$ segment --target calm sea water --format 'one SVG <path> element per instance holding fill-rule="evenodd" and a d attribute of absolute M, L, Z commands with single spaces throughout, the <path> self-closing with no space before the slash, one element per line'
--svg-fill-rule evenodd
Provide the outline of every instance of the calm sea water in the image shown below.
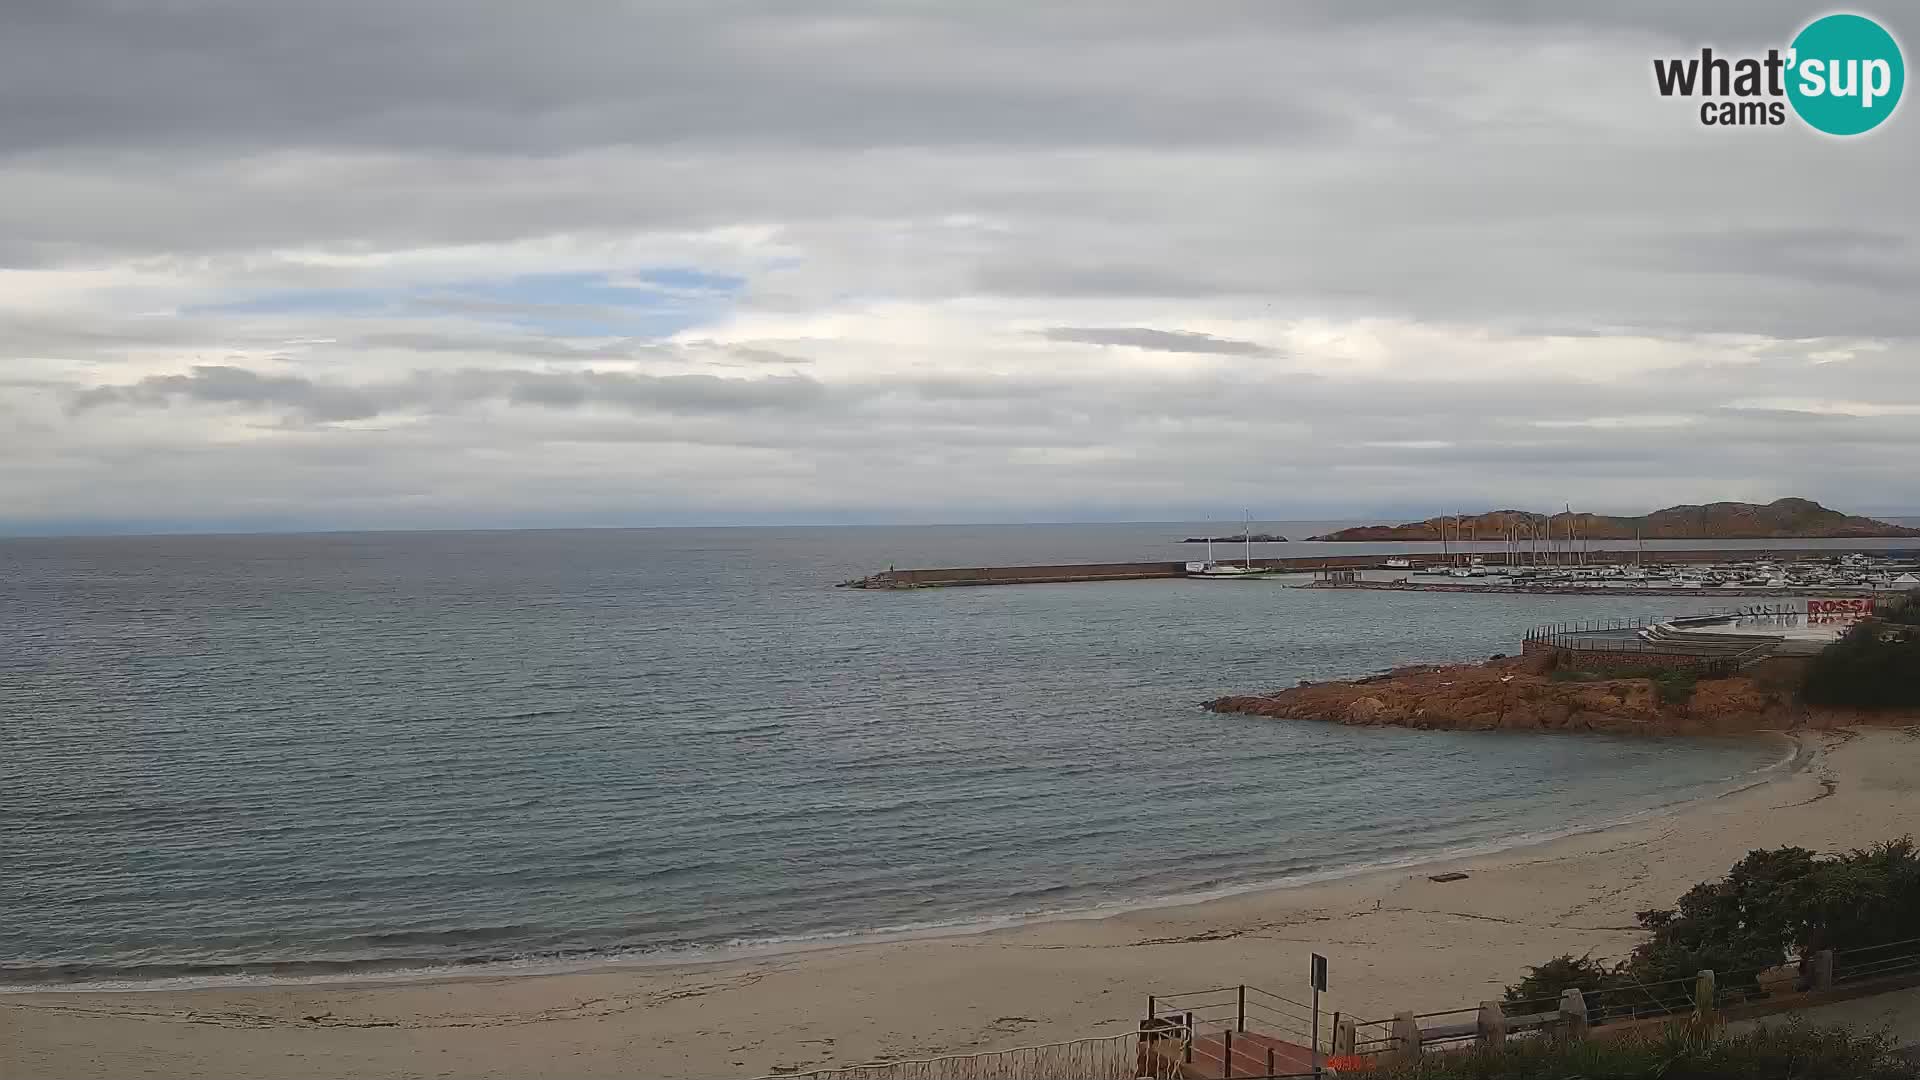
<path fill-rule="evenodd" d="M 1168 581 L 898 592 L 835 590 L 832 583 L 886 566 L 1184 558 L 1178 539 L 1203 526 L 1153 525 L 423 533 L 0 541 L 0 985 L 280 976 L 495 962 L 641 956 L 1097 908 L 1322 874 L 1602 823 L 1726 787 L 1778 758 L 1773 744 L 1368 730 L 1208 714 L 1196 706 L 1209 697 L 1379 669 L 1395 663 L 1513 652 L 1525 627 L 1542 621 L 1706 608 L 1711 601 L 1323 592 L 1263 582 Z"/>

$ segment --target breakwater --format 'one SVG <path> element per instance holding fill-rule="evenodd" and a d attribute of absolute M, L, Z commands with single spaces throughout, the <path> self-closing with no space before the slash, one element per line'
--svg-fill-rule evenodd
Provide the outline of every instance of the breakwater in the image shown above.
<path fill-rule="evenodd" d="M 1176 578 L 1184 576 L 1186 561 L 1179 561 L 901 569 L 892 568 L 840 584 L 844 587 L 867 589 L 897 589 L 1110 581 Z M 1324 555 L 1252 559 L 1254 567 L 1292 573 L 1311 573 L 1322 570 L 1413 569 L 1446 564 L 1447 558 L 1435 552 L 1421 550 L 1344 555 Z M 1764 558 L 1775 562 L 1833 558 L 1843 552 L 1832 548 L 1784 548 L 1776 549 L 1703 549 L 1650 551 L 1643 554 L 1662 563 L 1691 562 L 1705 563 Z M 1636 550 L 1589 550 L 1585 555 L 1587 566 L 1635 562 Z M 1509 565 L 1507 551 L 1477 552 L 1488 567 Z M 1517 553 L 1512 565 L 1531 565 L 1529 554 Z M 1387 568 L 1387 559 L 1406 559 L 1410 566 Z M 1489 589 L 1485 586 L 1453 586 L 1463 591 Z M 1556 591 L 1543 587 L 1508 591 Z M 1694 595 L 1702 590 L 1675 590 Z"/>
<path fill-rule="evenodd" d="M 878 589 L 1102 581 L 1180 577 L 1184 572 L 1184 562 L 1143 562 L 1137 563 L 1069 564 L 965 568 L 891 569 L 863 578 L 843 583 L 845 587 Z M 1276 560 L 1254 560 L 1257 565 Z"/>

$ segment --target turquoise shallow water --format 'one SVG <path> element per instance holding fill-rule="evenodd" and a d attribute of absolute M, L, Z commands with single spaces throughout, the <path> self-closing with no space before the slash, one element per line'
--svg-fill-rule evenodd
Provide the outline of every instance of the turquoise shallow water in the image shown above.
<path fill-rule="evenodd" d="M 1778 759 L 1777 744 L 1367 730 L 1207 714 L 1200 700 L 1426 659 L 1466 659 L 1514 649 L 1529 624 L 1640 613 L 1652 600 L 1299 591 L 1277 583 L 1143 582 L 875 593 L 829 587 L 878 567 L 1184 557 L 1176 540 L 1201 526 L 1115 525 L 455 533 L 0 541 L 0 985 L 295 976 L 517 961 L 579 962 L 999 919 L 1193 895 L 1596 825 L 1728 787 Z"/>

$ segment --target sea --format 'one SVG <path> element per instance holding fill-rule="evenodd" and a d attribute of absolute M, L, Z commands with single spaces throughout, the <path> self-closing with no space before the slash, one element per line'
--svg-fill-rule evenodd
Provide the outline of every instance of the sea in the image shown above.
<path fill-rule="evenodd" d="M 1712 609 L 1712 599 L 1432 594 L 1300 590 L 1293 581 L 1145 581 L 879 592 L 834 587 L 882 568 L 1194 558 L 1202 523 L 1143 524 L 505 531 L 0 539 L 0 988 L 126 988 L 670 962 L 1111 912 L 1500 848 L 1644 816 L 1754 782 L 1782 766 L 1779 740 L 1638 740 L 1605 736 L 1419 732 L 1210 714 L 1204 700 L 1425 662 L 1513 653 L 1535 623 Z M 1317 544 L 1259 545 L 1256 555 L 1300 554 Z M 1342 523 L 1279 523 L 1296 538 Z"/>

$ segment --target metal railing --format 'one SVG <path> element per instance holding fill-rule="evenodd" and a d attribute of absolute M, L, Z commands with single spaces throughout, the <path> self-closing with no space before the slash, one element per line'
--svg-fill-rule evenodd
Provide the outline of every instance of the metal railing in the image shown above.
<path fill-rule="evenodd" d="M 1623 617 L 1537 625 L 1529 629 L 1524 636 L 1526 641 L 1543 641 L 1566 636 L 1608 631 L 1638 630 L 1652 625 L 1658 620 L 1651 615 L 1629 618 Z"/>
<path fill-rule="evenodd" d="M 1692 1012 L 1697 1006 L 1695 991 L 1698 976 L 1687 976 L 1651 983 L 1635 983 L 1589 991 L 1583 994 L 1587 1012 L 1588 1023 L 1592 1025 Z"/>
<path fill-rule="evenodd" d="M 1587 1025 L 1596 1027 L 1640 1020 L 1698 1014 L 1700 974 L 1646 983 L 1633 982 L 1585 991 L 1579 997 Z M 1819 954 L 1811 954 L 1766 967 L 1713 974 L 1712 1009 L 1717 1010 L 1757 1002 L 1786 988 L 1796 992 L 1815 988 Z M 1830 987 L 1857 986 L 1883 980 L 1900 980 L 1903 985 L 1920 978 L 1920 937 L 1833 951 Z M 1482 1039 L 1478 1007 L 1413 1014 L 1421 1047 L 1447 1049 Z M 1568 1019 L 1557 998 L 1499 1002 L 1508 1038 L 1554 1030 Z M 1354 1054 L 1375 1055 L 1402 1050 L 1394 1019 L 1356 1020 Z"/>
<path fill-rule="evenodd" d="M 1527 640 L 1547 641 L 1551 639 L 1613 631 L 1644 630 L 1663 624 L 1684 625 L 1688 623 L 1760 618 L 1805 618 L 1804 609 L 1782 604 L 1751 604 L 1711 608 L 1706 611 L 1688 615 L 1670 616 L 1641 615 L 1630 617 L 1614 617 L 1537 625 L 1529 629 L 1525 636 Z"/>
<path fill-rule="evenodd" d="M 1399 1042 L 1393 1031 L 1394 1022 L 1390 1019 L 1382 1020 L 1355 1020 L 1354 1025 L 1355 1036 L 1352 1050 L 1354 1054 L 1362 1056 L 1390 1051 L 1396 1048 Z"/>
<path fill-rule="evenodd" d="M 1053 1080 L 1064 1077 L 1089 1080 L 1177 1080 L 1184 1072 L 1178 1057 L 1147 1052 L 1152 1040 L 1160 1034 L 1138 1031 L 1112 1036 L 1051 1043 L 990 1052 L 871 1063 L 765 1076 L 759 1080 L 871 1080 Z"/>
<path fill-rule="evenodd" d="M 1920 972 L 1920 937 L 1875 945 L 1834 951 L 1834 981 L 1836 985 Z"/>
<path fill-rule="evenodd" d="M 1149 1017 L 1153 1019 L 1180 1020 L 1204 1034 L 1205 1029 L 1225 1027 L 1240 1032 L 1269 1032 L 1311 1047 L 1316 1033 L 1311 1006 L 1250 985 L 1239 985 L 1149 997 Z M 1323 1047 L 1329 1044 L 1335 1014 L 1322 1013 L 1317 1034 Z"/>
<path fill-rule="evenodd" d="M 1691 636 L 1683 639 L 1665 635 L 1662 628 L 1692 619 L 1759 618 L 1784 618 L 1801 614 L 1767 605 L 1752 605 L 1722 612 L 1663 620 L 1648 616 L 1633 618 L 1613 618 L 1534 626 L 1526 632 L 1524 641 L 1574 653 L 1630 654 L 1640 656 L 1684 659 L 1696 674 L 1711 678 L 1729 676 L 1771 655 L 1780 641 L 1779 637 L 1746 635 Z"/>

